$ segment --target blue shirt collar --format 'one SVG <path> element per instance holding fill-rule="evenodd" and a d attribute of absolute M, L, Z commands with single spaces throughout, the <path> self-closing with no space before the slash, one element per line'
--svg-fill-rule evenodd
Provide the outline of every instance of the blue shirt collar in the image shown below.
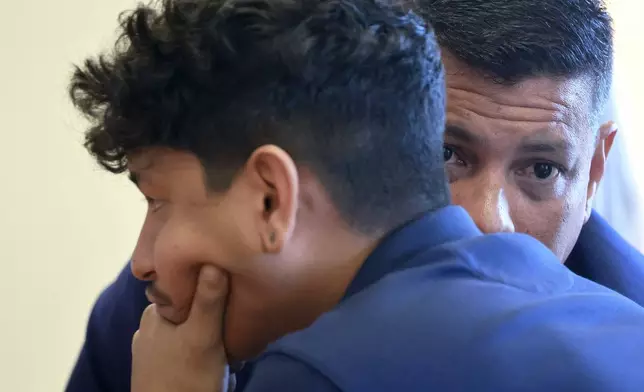
<path fill-rule="evenodd" d="M 454 241 L 465 238 L 476 236 L 481 234 L 471 218 L 463 208 L 456 206 L 450 206 L 431 212 L 427 213 L 395 230 L 388 234 L 365 261 L 346 291 L 344 298 L 345 299 L 359 292 L 388 274 L 404 267 L 405 262 L 419 252 Z"/>

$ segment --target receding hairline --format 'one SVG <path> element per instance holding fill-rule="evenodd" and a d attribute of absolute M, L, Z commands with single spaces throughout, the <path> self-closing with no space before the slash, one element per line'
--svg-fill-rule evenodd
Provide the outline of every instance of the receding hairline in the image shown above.
<path fill-rule="evenodd" d="M 591 71 L 567 74 L 550 74 L 546 72 L 539 72 L 514 79 L 508 80 L 467 62 L 454 54 L 446 46 L 441 46 L 441 55 L 445 69 L 446 79 L 452 76 L 460 74 L 464 75 L 468 74 L 480 80 L 502 89 L 505 88 L 510 89 L 519 87 L 524 83 L 541 79 L 551 80 L 559 83 L 568 82 L 577 82 L 583 84 L 583 89 L 586 90 L 588 102 L 588 112 L 591 116 L 589 125 L 597 128 L 609 102 L 611 84 L 609 82 L 607 91 L 599 96 L 594 91 L 600 82 L 598 74 Z"/>

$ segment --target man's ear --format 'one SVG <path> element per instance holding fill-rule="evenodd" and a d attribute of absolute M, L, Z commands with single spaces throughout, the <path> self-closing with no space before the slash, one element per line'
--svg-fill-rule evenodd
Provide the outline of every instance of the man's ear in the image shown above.
<path fill-rule="evenodd" d="M 585 221 L 589 220 L 592 210 L 594 197 L 604 174 L 607 159 L 614 142 L 615 137 L 617 133 L 617 128 L 614 122 L 610 121 L 601 125 L 596 146 L 591 163 L 587 196 L 585 216 Z"/>
<path fill-rule="evenodd" d="M 259 237 L 264 251 L 270 253 L 278 253 L 291 236 L 295 227 L 299 193 L 299 177 L 296 164 L 288 153 L 279 147 L 272 145 L 264 145 L 255 150 L 248 160 L 245 168 L 253 182 L 253 188 L 258 190 L 257 195 L 258 211 L 262 211 L 257 217 Z"/>

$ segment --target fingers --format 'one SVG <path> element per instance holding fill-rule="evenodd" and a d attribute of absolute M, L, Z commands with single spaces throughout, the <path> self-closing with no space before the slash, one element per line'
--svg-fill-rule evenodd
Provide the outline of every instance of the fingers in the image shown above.
<path fill-rule="evenodd" d="M 191 329 L 190 333 L 194 336 L 202 336 L 206 339 L 211 340 L 220 338 L 224 312 L 228 291 L 228 284 L 226 275 L 219 269 L 213 266 L 203 266 L 199 275 L 197 287 L 193 300 L 189 316 L 184 325 L 185 329 Z"/>
<path fill-rule="evenodd" d="M 139 335 L 139 330 L 137 330 L 134 334 L 132 339 L 131 346 L 132 352 L 134 352 L 135 348 Z"/>
<path fill-rule="evenodd" d="M 132 349 L 134 349 L 136 342 L 140 335 L 140 331 L 151 328 L 157 320 L 159 316 L 158 317 L 156 306 L 155 304 L 149 304 L 145 309 L 141 317 L 140 321 L 139 328 L 134 334 L 132 338 Z"/>

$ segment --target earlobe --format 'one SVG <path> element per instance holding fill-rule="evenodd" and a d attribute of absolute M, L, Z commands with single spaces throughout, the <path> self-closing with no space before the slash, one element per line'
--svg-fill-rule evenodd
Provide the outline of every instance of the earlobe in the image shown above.
<path fill-rule="evenodd" d="M 259 234 L 262 238 L 262 246 L 264 253 L 279 253 L 283 247 L 285 241 L 278 239 L 278 230 L 269 230 L 265 233 Z"/>

